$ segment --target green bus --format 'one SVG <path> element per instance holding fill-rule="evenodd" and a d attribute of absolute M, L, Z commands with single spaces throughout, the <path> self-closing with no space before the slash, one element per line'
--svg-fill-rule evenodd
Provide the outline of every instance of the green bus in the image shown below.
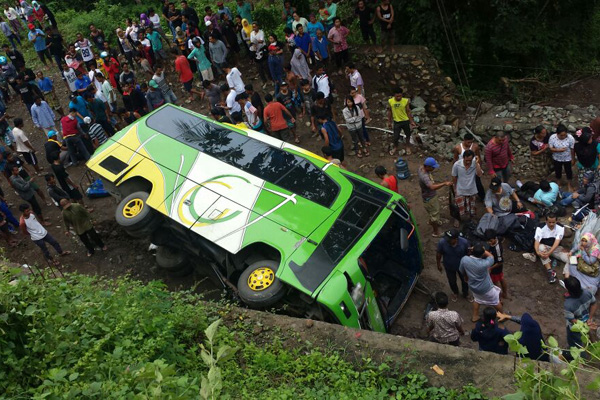
<path fill-rule="evenodd" d="M 173 105 L 165 105 L 124 128 L 98 149 L 87 163 L 88 167 L 103 178 L 105 185 L 118 202 L 115 217 L 118 224 L 134 237 L 147 237 L 158 246 L 156 256 L 158 265 L 174 274 L 186 273 L 193 269 L 212 278 L 251 308 L 262 309 L 285 306 L 286 312 L 299 316 L 334 322 L 351 327 L 387 332 L 409 297 L 423 268 L 423 254 L 415 221 L 403 197 L 299 147 L 251 130 L 216 122 L 204 116 Z"/>

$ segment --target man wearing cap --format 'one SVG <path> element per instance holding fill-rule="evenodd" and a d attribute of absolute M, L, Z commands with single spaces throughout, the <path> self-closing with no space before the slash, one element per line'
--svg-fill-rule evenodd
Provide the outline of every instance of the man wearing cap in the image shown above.
<path fill-rule="evenodd" d="M 34 49 L 47 70 L 48 68 L 46 61 L 47 58 L 52 64 L 52 60 L 48 53 L 46 46 L 46 35 L 42 30 L 38 29 L 32 23 L 28 24 L 29 31 L 28 36 L 28 40 L 33 43 Z"/>
<path fill-rule="evenodd" d="M 502 131 L 496 131 L 495 135 L 488 143 L 485 148 L 485 158 L 487 165 L 487 171 L 490 176 L 494 177 L 499 176 L 503 182 L 507 183 L 511 173 L 510 168 L 510 162 L 514 162 L 514 157 L 510 148 L 508 139 L 506 137 L 506 133 Z"/>
<path fill-rule="evenodd" d="M 58 154 L 62 163 L 67 159 L 68 154 L 67 147 L 59 141 L 57 132 L 54 130 L 47 132 L 48 141 L 44 145 L 46 159 L 49 164 L 53 163 L 53 154 Z"/>
<path fill-rule="evenodd" d="M 448 181 L 439 183 L 435 183 L 431 174 L 435 169 L 439 168 L 439 165 L 433 157 L 427 157 L 422 165 L 418 170 L 419 184 L 424 205 L 429 217 L 429 224 L 432 226 L 433 230 L 432 236 L 437 238 L 441 236 L 439 229 L 441 225 L 440 212 L 440 206 L 437 194 L 437 190 L 446 186 L 452 186 L 452 182 Z"/>
<path fill-rule="evenodd" d="M 55 121 L 55 115 L 48 103 L 39 97 L 34 97 L 34 103 L 31 108 L 31 112 L 32 120 L 34 124 L 37 128 L 42 130 L 46 133 L 52 130 L 56 131 Z"/>
<path fill-rule="evenodd" d="M 468 285 L 462 274 L 459 270 L 461 259 L 468 254 L 470 245 L 467 239 L 461 237 L 458 229 L 452 229 L 445 232 L 443 238 L 438 242 L 436 256 L 437 269 L 442 273 L 442 261 L 445 270 L 449 285 L 453 293 L 451 300 L 456 303 L 459 290 L 457 284 L 457 274 L 460 280 L 462 292 L 465 299 L 469 299 L 468 294 Z"/>
<path fill-rule="evenodd" d="M 503 217 L 509 215 L 513 209 L 513 201 L 515 202 L 518 210 L 520 210 L 524 208 L 515 190 L 508 184 L 501 181 L 500 177 L 496 176 L 491 181 L 490 186 L 486 194 L 484 201 L 487 213 L 493 214 L 499 217 Z"/>
<path fill-rule="evenodd" d="M 164 97 L 159 89 L 159 85 L 154 80 L 150 80 L 148 84 L 149 88 L 148 92 L 146 94 L 146 98 L 149 112 L 150 112 L 162 106 L 166 102 Z"/>

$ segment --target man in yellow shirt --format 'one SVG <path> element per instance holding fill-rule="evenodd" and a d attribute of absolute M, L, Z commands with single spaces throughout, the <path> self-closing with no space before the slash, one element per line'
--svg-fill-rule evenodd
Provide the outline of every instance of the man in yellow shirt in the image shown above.
<path fill-rule="evenodd" d="M 410 148 L 411 148 L 410 140 L 411 134 L 411 128 L 416 127 L 410 108 L 409 98 L 403 98 L 403 89 L 399 87 L 395 89 L 393 97 L 388 100 L 387 119 L 388 117 L 388 127 L 393 129 L 393 137 L 392 148 L 389 153 L 393 156 L 397 153 L 398 144 L 400 137 L 400 131 L 403 130 L 406 136 L 407 154 L 411 154 Z"/>

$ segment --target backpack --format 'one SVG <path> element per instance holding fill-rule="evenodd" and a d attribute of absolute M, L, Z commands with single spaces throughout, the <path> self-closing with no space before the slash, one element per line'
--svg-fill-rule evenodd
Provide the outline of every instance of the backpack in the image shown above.
<path fill-rule="evenodd" d="M 483 239 L 486 230 L 491 229 L 497 231 L 499 226 L 499 220 L 496 215 L 489 213 L 485 213 L 482 217 L 479 222 L 475 231 L 475 235 Z"/>

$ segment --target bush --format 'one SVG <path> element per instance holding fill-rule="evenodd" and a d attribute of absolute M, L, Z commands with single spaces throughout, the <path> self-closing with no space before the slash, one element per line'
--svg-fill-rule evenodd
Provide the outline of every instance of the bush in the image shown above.
<path fill-rule="evenodd" d="M 90 398 L 107 399 L 139 398 L 184 399 L 210 398 L 313 399 L 388 399 L 392 397 L 400 399 L 477 399 L 483 397 L 470 386 L 461 391 L 429 387 L 426 378 L 419 374 L 397 375 L 403 367 L 376 363 L 368 358 L 358 365 L 347 362 L 336 350 L 324 352 L 308 343 L 289 348 L 281 343 L 294 341 L 293 337 L 277 333 L 277 328 L 271 330 L 268 343 L 257 343 L 253 330 L 255 322 L 243 325 L 237 317 L 227 327 L 218 325 L 216 313 L 225 313 L 224 309 L 212 305 L 207 309 L 198 296 L 187 292 L 169 293 L 162 283 L 152 282 L 147 285 L 125 278 L 112 281 L 105 278 L 71 275 L 63 279 L 32 280 L 22 277 L 10 283 L 11 275 L 3 270 L 0 275 L 0 391 L 5 398 L 64 399 Z"/>

